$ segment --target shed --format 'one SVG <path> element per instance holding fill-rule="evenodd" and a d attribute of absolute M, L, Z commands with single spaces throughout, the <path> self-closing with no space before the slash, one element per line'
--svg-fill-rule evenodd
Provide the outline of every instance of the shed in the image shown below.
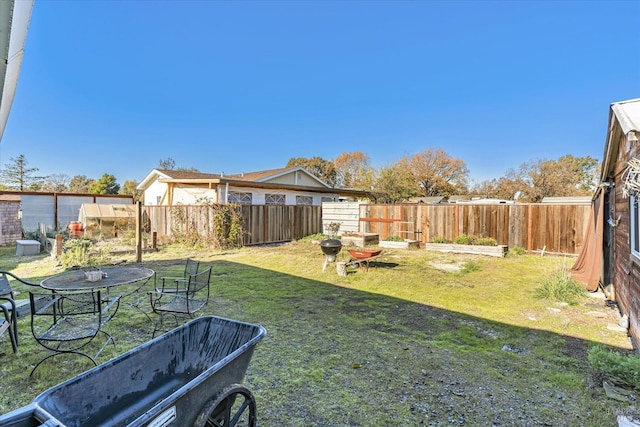
<path fill-rule="evenodd" d="M 592 220 L 588 238 L 585 238 L 584 249 L 572 269 L 573 276 L 583 281 L 589 290 L 595 290 L 599 286 L 603 287 L 611 298 L 615 299 L 622 315 L 627 316 L 629 321 L 629 334 L 637 350 L 640 342 L 640 262 L 640 193 L 630 188 L 629 184 L 634 184 L 640 189 L 640 168 L 634 173 L 632 169 L 634 165 L 640 165 L 640 146 L 637 139 L 640 134 L 640 98 L 611 104 L 599 186 L 593 197 Z"/>
<path fill-rule="evenodd" d="M 0 195 L 0 245 L 4 246 L 14 244 L 18 240 L 22 238 L 21 216 L 21 212 L 20 208 L 21 200 L 20 196 L 10 195 Z"/>

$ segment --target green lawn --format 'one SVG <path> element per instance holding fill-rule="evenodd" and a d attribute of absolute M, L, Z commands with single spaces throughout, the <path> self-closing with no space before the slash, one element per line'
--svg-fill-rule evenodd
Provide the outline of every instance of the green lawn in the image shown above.
<path fill-rule="evenodd" d="M 615 425 L 616 413 L 636 411 L 632 405 L 606 398 L 597 375 L 586 360 L 586 350 L 597 342 L 628 352 L 631 347 L 626 335 L 606 328 L 619 320 L 615 311 L 606 307 L 602 299 L 587 297 L 578 305 L 570 306 L 533 298 L 536 287 L 553 272 L 571 265 L 574 259 L 533 256 L 496 258 L 434 253 L 421 250 L 386 250 L 369 272 L 350 268 L 346 278 L 337 275 L 334 263 L 322 272 L 323 256 L 317 244 L 299 242 L 278 246 L 254 247 L 222 252 L 171 247 L 143 255 L 143 264 L 164 276 L 179 273 L 187 256 L 213 267 L 213 298 L 205 313 L 260 324 L 267 329 L 267 337 L 257 345 L 244 383 L 254 392 L 258 403 L 258 417 L 260 426 L 517 425 Z M 3 413 L 27 404 L 39 393 L 86 369 L 76 357 L 57 367 L 43 365 L 32 379 L 27 374 L 44 353 L 31 338 L 28 317 L 19 321 L 20 348 L 17 356 L 12 353 L 6 336 L 2 338 L 3 390 L 0 407 Z M 123 307 L 108 327 L 116 339 L 117 349 L 109 348 L 99 361 L 104 361 L 150 339 L 151 326 L 143 315 Z M 15 247 L 0 248 L 0 266 L 35 282 L 61 270 L 49 256 L 15 257 Z M 133 260 L 130 254 L 113 254 L 113 260 Z M 348 255 L 345 250 L 339 256 L 343 261 Z"/>

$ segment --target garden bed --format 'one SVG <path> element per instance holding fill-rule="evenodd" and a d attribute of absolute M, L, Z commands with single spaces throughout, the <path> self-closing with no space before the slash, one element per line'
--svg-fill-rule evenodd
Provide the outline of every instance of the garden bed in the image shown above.
<path fill-rule="evenodd" d="M 378 243 L 378 246 L 385 248 L 407 249 L 410 248 L 419 248 L 420 242 L 416 240 L 393 241 L 383 240 Z"/>
<path fill-rule="evenodd" d="M 379 243 L 379 235 L 376 233 L 345 233 L 341 235 L 341 239 L 342 243 L 346 246 L 353 245 L 363 247 L 371 245 L 375 245 Z"/>
<path fill-rule="evenodd" d="M 435 251 L 457 253 L 477 254 L 498 257 L 505 257 L 509 249 L 507 245 L 488 246 L 480 245 L 472 245 L 448 243 L 426 243 L 425 246 L 426 250 Z"/>

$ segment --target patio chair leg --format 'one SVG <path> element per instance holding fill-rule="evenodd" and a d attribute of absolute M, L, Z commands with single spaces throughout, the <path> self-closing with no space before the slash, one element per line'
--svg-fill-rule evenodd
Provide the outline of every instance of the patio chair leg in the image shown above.
<path fill-rule="evenodd" d="M 68 354 L 75 354 L 83 356 L 89 359 L 95 365 L 93 366 L 97 366 L 97 363 L 95 359 L 89 355 L 85 353 L 77 351 L 66 351 L 62 352 L 55 352 L 48 355 L 37 363 L 30 373 L 30 378 L 33 374 L 42 363 L 49 359 L 59 355 Z"/>
<path fill-rule="evenodd" d="M 17 331 L 14 330 L 13 326 L 10 326 L 8 330 L 9 332 L 9 336 L 10 338 L 13 351 L 14 355 L 18 350 L 17 351 L 18 344 Z"/>
<path fill-rule="evenodd" d="M 165 332 L 171 329 L 175 328 L 179 326 L 178 318 L 176 314 L 172 313 L 163 313 L 161 314 L 160 314 L 159 318 L 154 327 L 154 330 L 152 334 L 152 338 L 155 338 L 157 331 L 161 331 Z M 168 315 L 172 316 L 175 322 L 175 326 L 168 328 L 165 325 L 165 316 L 169 316 Z"/>

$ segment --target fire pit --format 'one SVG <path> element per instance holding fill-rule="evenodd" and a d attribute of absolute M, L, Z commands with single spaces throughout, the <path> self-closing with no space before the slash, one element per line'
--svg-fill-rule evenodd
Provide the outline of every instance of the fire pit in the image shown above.
<path fill-rule="evenodd" d="M 329 238 L 321 241 L 320 246 L 322 251 L 325 255 L 325 262 L 323 267 L 323 271 L 325 270 L 328 263 L 331 262 L 335 262 L 337 254 L 341 251 L 342 246 L 342 242 L 338 239 Z"/>

